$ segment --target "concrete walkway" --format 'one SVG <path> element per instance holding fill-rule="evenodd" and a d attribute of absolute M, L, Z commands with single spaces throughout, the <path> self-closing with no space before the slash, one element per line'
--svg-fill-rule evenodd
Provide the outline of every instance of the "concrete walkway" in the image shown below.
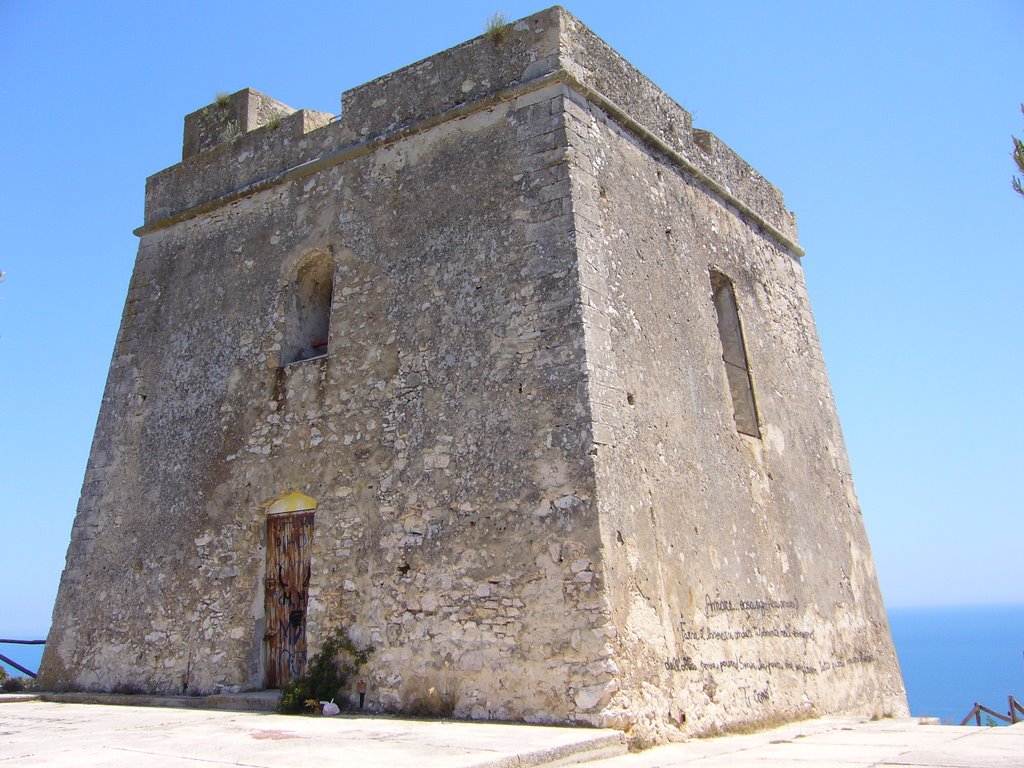
<path fill-rule="evenodd" d="M 199 768 L 228 765 L 295 768 L 344 766 L 404 768 L 521 768 L 597 758 L 627 751 L 621 733 L 615 731 L 467 722 L 412 720 L 382 717 L 304 717 L 252 712 L 45 702 L 38 701 L 0 702 L 0 767 L 19 766 L 134 768 L 140 767 Z"/>
<path fill-rule="evenodd" d="M 670 768 L 677 765 L 698 768 L 806 768 L 817 767 L 856 768 L 904 766 L 923 768 L 1024 768 L 1024 726 L 988 728 L 921 725 L 915 720 L 864 721 L 851 718 L 824 718 L 801 722 L 757 734 L 693 740 L 626 755 L 623 737 L 616 731 L 462 722 L 408 720 L 384 717 L 289 717 L 265 713 L 46 702 L 0 698 L 0 766 L 167 766 L 174 768 L 233 765 L 256 767 L 323 768 L 334 765 L 433 768 L 520 768 L 585 763 L 591 768 Z"/>
<path fill-rule="evenodd" d="M 750 735 L 700 739 L 654 748 L 646 751 L 588 763 L 588 768 L 672 768 L 679 765 L 694 768 L 893 768 L 897 766 L 921 768 L 1024 768 L 1024 723 L 1009 727 L 964 727 L 920 724 L 918 719 L 867 721 L 859 719 L 830 717 L 805 721 Z"/>

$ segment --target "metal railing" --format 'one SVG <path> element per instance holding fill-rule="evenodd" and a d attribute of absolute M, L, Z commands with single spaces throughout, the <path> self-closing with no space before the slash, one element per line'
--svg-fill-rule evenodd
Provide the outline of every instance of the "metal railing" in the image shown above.
<path fill-rule="evenodd" d="M 0 654 L 0 661 L 18 670 L 24 674 L 32 678 L 36 678 L 37 674 L 9 658 L 5 654 Z M 44 645 L 47 640 L 21 640 L 0 638 L 0 644 L 37 645 Z"/>
<path fill-rule="evenodd" d="M 961 722 L 961 726 L 967 725 L 972 718 L 975 720 L 977 725 L 981 727 L 981 713 L 983 712 L 991 718 L 995 718 L 1010 725 L 1020 722 L 1024 722 L 1024 706 L 1014 698 L 1011 694 L 1008 698 L 1009 707 L 1006 714 L 997 712 L 976 702 L 971 710 Z"/>

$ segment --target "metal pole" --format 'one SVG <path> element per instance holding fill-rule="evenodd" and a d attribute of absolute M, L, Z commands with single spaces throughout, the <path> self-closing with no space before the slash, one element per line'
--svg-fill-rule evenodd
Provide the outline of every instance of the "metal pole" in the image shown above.
<path fill-rule="evenodd" d="M 0 653 L 0 661 L 13 667 L 32 678 L 36 678 L 36 674 Z"/>

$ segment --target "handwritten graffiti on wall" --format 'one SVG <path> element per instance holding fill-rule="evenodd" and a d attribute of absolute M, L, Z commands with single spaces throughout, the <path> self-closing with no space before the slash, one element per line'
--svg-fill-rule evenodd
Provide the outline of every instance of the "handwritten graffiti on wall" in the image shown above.
<path fill-rule="evenodd" d="M 813 640 L 816 632 L 812 629 L 800 629 L 788 624 L 781 627 L 757 627 L 729 630 L 716 630 L 705 627 L 687 629 L 681 622 L 680 631 L 681 639 L 702 641 L 709 640 L 716 640 L 720 641 L 749 639 L 756 638 L 795 638 L 807 640 Z"/>
<path fill-rule="evenodd" d="M 797 599 L 779 599 L 767 597 L 760 598 L 731 600 L 727 599 L 713 598 L 709 595 L 705 595 L 705 614 L 710 617 L 720 613 L 737 612 L 757 612 L 764 615 L 785 610 L 797 611 L 800 607 Z"/>
<path fill-rule="evenodd" d="M 691 654 L 670 657 L 662 663 L 667 671 L 679 673 L 728 671 L 765 673 L 794 672 L 808 676 L 815 676 L 854 665 L 874 663 L 875 655 L 863 650 L 855 651 L 850 656 L 815 659 L 816 630 L 781 618 L 780 614 L 799 611 L 799 601 L 794 598 L 724 598 L 705 595 L 703 611 L 707 619 L 742 613 L 745 617 L 741 621 L 728 620 L 735 625 L 726 627 L 690 626 L 681 618 L 678 626 L 679 638 Z M 770 690 L 766 685 L 755 690 L 749 686 L 739 687 L 748 702 L 767 703 L 770 699 Z M 774 643 L 754 643 L 758 640 L 779 641 Z M 764 654 L 775 654 L 775 658 L 766 658 Z M 768 617 L 776 617 L 775 621 L 767 621 Z M 722 648 L 725 642 L 732 648 Z M 786 652 L 792 646 L 793 653 Z"/>
<path fill-rule="evenodd" d="M 719 659 L 694 661 L 691 656 L 673 657 L 664 662 L 665 670 L 676 672 L 740 670 L 762 672 L 785 671 L 793 671 L 812 676 L 825 672 L 859 664 L 869 664 L 875 661 L 874 655 L 866 652 L 858 652 L 848 658 L 831 658 L 820 661 L 817 666 L 787 659 L 782 661 L 746 658 L 739 656 L 729 659 Z"/>

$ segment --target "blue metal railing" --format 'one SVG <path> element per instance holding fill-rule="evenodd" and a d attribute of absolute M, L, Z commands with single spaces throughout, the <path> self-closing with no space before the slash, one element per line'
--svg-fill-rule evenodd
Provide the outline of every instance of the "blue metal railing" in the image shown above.
<path fill-rule="evenodd" d="M 32 678 L 36 678 L 37 674 L 2 654 L 0 654 L 0 661 L 18 670 L 24 674 Z M 44 645 L 47 640 L 21 640 L 0 638 L 0 644 L 38 645 Z"/>

